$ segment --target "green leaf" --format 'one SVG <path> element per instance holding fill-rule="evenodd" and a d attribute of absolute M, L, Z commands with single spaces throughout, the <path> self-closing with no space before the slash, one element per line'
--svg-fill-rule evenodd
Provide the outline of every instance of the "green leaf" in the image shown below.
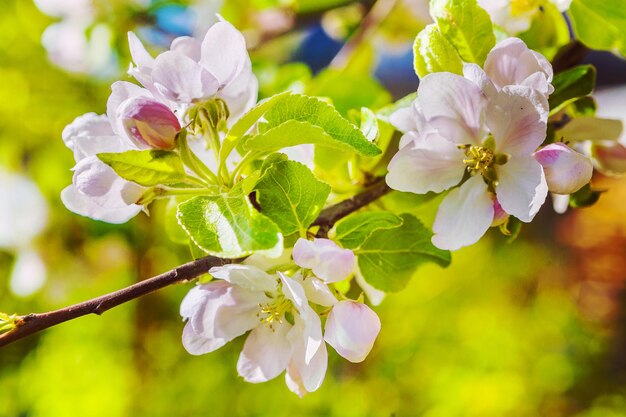
<path fill-rule="evenodd" d="M 426 262 L 434 262 L 442 266 L 448 266 L 451 260 L 450 252 L 438 249 L 431 242 L 432 232 L 428 229 L 414 216 L 407 214 L 400 215 L 403 222 L 401 226 L 390 229 L 380 229 L 373 232 L 355 253 L 358 257 L 358 266 L 363 277 L 369 284 L 378 289 L 389 292 L 398 291 L 404 288 L 415 271 L 417 267 Z"/>
<path fill-rule="evenodd" d="M 249 255 L 255 252 L 261 252 L 271 256 L 279 256 L 282 251 L 283 238 L 277 225 L 267 217 L 255 210 L 239 186 L 228 193 L 212 196 L 199 196 L 182 203 L 178 207 L 177 217 L 179 222 L 196 245 L 210 255 L 226 258 L 237 258 Z"/>
<path fill-rule="evenodd" d="M 626 32 L 623 27 L 626 27 L 626 10 L 623 0 L 574 0 L 571 5 L 568 11 L 576 37 L 586 45 L 593 49 L 606 50 L 616 52 L 626 56 Z"/>
<path fill-rule="evenodd" d="M 375 231 L 383 229 L 388 229 L 395 228 L 402 225 L 402 218 L 386 211 L 371 211 L 369 212 L 362 212 L 353 214 L 341 220 L 337 225 L 335 231 L 335 240 L 341 243 L 344 248 L 354 249 L 359 248 L 364 241 Z"/>
<path fill-rule="evenodd" d="M 231 128 L 228 133 L 228 136 L 240 137 L 246 134 L 252 127 L 263 115 L 266 112 L 282 100 L 290 95 L 289 91 L 283 93 L 277 94 L 260 102 L 241 117 Z"/>
<path fill-rule="evenodd" d="M 172 184 L 179 183 L 185 180 L 186 174 L 181 160 L 178 154 L 169 151 L 151 150 L 131 150 L 121 153 L 101 153 L 97 155 L 100 160 L 111 167 L 120 177 L 143 186 L 153 186 L 161 184 Z"/>
<path fill-rule="evenodd" d="M 370 142 L 357 127 L 344 118 L 330 105 L 316 98 L 296 94 L 292 94 L 277 102 L 264 116 L 267 122 L 260 126 L 261 134 L 248 138 L 243 145 L 245 149 L 261 152 L 273 152 L 283 148 L 303 144 L 316 144 L 338 149 L 352 151 L 365 156 L 375 156 L 381 153 L 380 149 Z"/>
<path fill-rule="evenodd" d="M 479 6 L 476 0 L 432 0 L 430 4 L 430 11 L 441 33 L 455 48 L 464 61 L 482 65 L 496 41 L 492 23 L 487 12 Z"/>
<path fill-rule="evenodd" d="M 570 42 L 570 32 L 565 17 L 561 14 L 556 6 L 549 2 L 544 2 L 537 15 L 533 20 L 531 26 L 527 31 L 520 34 L 519 37 L 527 44 L 530 49 L 538 51 L 551 60 L 562 46 Z"/>
<path fill-rule="evenodd" d="M 555 89 L 549 99 L 551 113 L 554 113 L 573 100 L 582 97 L 589 95 L 594 89 L 596 80 L 596 71 L 594 67 L 590 65 L 581 65 L 560 73 L 555 76 L 552 83 Z"/>
<path fill-rule="evenodd" d="M 581 188 L 581 189 L 570 195 L 569 203 L 570 207 L 576 208 L 580 208 L 587 207 L 594 205 L 599 199 L 601 195 L 606 190 L 593 190 L 590 185 L 591 184 L 587 184 Z"/>
<path fill-rule="evenodd" d="M 302 237 L 310 225 L 315 219 L 324 206 L 330 192 L 330 186 L 316 179 L 312 172 L 303 164 L 292 161 L 281 161 L 275 163 L 265 170 L 256 186 L 257 200 L 261 208 L 262 213 L 276 223 L 285 236 L 299 231 Z"/>
<path fill-rule="evenodd" d="M 450 43 L 440 32 L 435 24 L 429 25 L 418 34 L 413 45 L 414 55 L 414 68 L 417 75 L 421 78 L 430 73 L 446 71 L 462 75 L 463 63 L 455 48 Z"/>

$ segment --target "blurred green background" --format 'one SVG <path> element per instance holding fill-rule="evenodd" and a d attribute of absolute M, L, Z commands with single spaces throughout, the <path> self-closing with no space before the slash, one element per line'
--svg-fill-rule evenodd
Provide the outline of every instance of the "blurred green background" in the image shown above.
<path fill-rule="evenodd" d="M 198 357 L 187 355 L 179 340 L 183 326 L 177 307 L 191 285 L 178 285 L 116 308 L 101 317 L 89 316 L 56 327 L 0 350 L 0 417 L 143 416 L 418 416 L 433 417 L 548 416 L 609 417 L 626 416 L 626 312 L 624 308 L 626 265 L 626 186 L 618 181 L 597 176 L 595 186 L 610 189 L 595 207 L 556 216 L 547 203 L 537 220 L 512 244 L 494 232 L 475 246 L 454 253 L 452 266 L 445 270 L 432 266 L 421 269 L 406 290 L 389 296 L 377 310 L 384 325 L 374 350 L 363 364 L 350 364 L 331 351 L 329 369 L 323 388 L 301 400 L 286 389 L 282 377 L 261 385 L 246 384 L 237 376 L 235 366 L 242 343 L 241 338 L 214 353 Z M 164 271 L 190 259 L 187 248 L 170 243 L 161 226 L 166 207 L 152 206 L 151 216 L 141 215 L 125 225 L 113 226 L 72 215 L 60 202 L 59 193 L 71 180 L 72 154 L 61 141 L 61 129 L 75 117 L 88 111 L 103 113 L 111 81 L 122 77 L 129 60 L 125 42 L 125 31 L 135 28 L 154 41 L 155 52 L 179 30 L 159 21 L 158 4 L 116 1 L 99 3 L 99 23 L 107 27 L 112 54 L 103 67 L 72 74 L 52 64 L 41 42 L 42 32 L 59 18 L 43 15 L 30 0 L 2 0 L 0 14 L 0 169 L 23 174 L 35 180 L 49 206 L 48 227 L 32 244 L 47 265 L 47 280 L 42 289 L 27 297 L 16 297 L 8 287 L 16 250 L 0 250 L 0 311 L 22 314 L 49 310 L 91 298 Z M 343 95 L 336 87 L 354 79 L 349 70 L 314 75 L 305 64 L 275 65 L 292 57 L 320 66 L 341 47 L 332 36 L 321 42 L 315 28 L 275 38 L 273 31 L 258 32 L 253 58 L 264 96 L 289 87 L 332 96 L 342 111 L 362 105 L 383 105 L 392 98 L 377 81 L 360 73 L 361 96 Z M 224 14 L 241 27 L 252 27 L 262 21 L 268 1 L 227 1 Z M 383 79 L 385 64 L 403 74 L 411 73 L 397 57 L 407 53 L 399 29 L 393 29 L 394 39 L 381 35 L 388 50 L 392 40 L 400 51 L 378 66 L 377 73 Z M 350 32 L 351 13 L 359 19 L 364 10 L 342 8 L 343 19 L 324 21 L 344 36 Z M 436 201 L 412 210 L 427 222 L 432 222 Z M 402 25 L 413 36 L 423 24 L 415 19 Z M 402 88 L 414 91 L 416 80 L 407 76 Z M 309 43 L 312 52 L 305 54 L 297 46 Z M 399 83 L 386 84 L 397 95 Z M 157 32 L 141 32 L 157 25 Z"/>

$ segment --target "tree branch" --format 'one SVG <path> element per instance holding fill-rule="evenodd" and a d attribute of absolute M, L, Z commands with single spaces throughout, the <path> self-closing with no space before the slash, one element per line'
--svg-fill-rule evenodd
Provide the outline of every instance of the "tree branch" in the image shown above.
<path fill-rule="evenodd" d="M 30 314 L 18 317 L 15 322 L 16 328 L 0 335 L 0 348 L 30 335 L 62 323 L 90 314 L 100 315 L 114 307 L 174 284 L 191 281 L 208 272 L 211 267 L 240 262 L 240 260 L 231 260 L 208 256 L 182 265 L 157 276 L 147 279 L 125 288 L 87 301 L 49 312 L 37 314 Z M 338 220 L 363 207 L 374 201 L 390 191 L 383 179 L 378 179 L 373 186 L 349 199 L 327 208 L 321 212 L 313 225 L 320 226 L 321 235 L 325 235 Z"/>

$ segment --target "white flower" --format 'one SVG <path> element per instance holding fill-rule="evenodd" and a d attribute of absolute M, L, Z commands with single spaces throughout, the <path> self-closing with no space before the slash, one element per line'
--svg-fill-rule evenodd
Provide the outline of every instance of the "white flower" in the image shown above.
<path fill-rule="evenodd" d="M 128 181 L 120 177 L 107 165 L 100 161 L 96 154 L 106 152 L 122 152 L 132 149 L 136 149 L 130 142 L 121 138 L 114 133 L 107 116 L 90 113 L 78 117 L 63 130 L 63 139 L 67 146 L 73 151 L 77 163 L 74 169 L 73 184 L 65 188 L 61 194 L 62 201 L 69 210 L 75 213 L 95 219 L 111 223 L 124 223 L 141 211 L 141 206 L 134 204 L 144 191 L 143 187 Z"/>
<path fill-rule="evenodd" d="M 321 385 L 325 375 L 327 364 L 327 351 L 322 339 L 321 323 L 319 317 L 309 305 L 302 286 L 295 280 L 280 273 L 273 276 L 251 265 L 227 265 L 223 267 L 211 268 L 210 273 L 219 280 L 193 288 L 182 302 L 180 313 L 187 321 L 183 334 L 183 345 L 191 354 L 203 354 L 216 350 L 231 340 L 251 330 L 237 364 L 238 373 L 248 382 L 257 383 L 267 381 L 276 377 L 286 370 L 286 380 L 290 389 L 300 395 L 314 391 Z"/>
<path fill-rule="evenodd" d="M 216 97 L 225 100 L 231 116 L 231 123 L 256 103 L 258 83 L 251 69 L 251 64 L 246 48 L 245 40 L 240 32 L 227 22 L 221 21 L 210 27 L 202 41 L 189 37 L 178 37 L 172 43 L 170 49 L 154 58 L 148 53 L 138 38 L 131 32 L 129 36 L 130 49 L 135 66 L 130 68 L 129 73 L 156 96 L 168 100 L 184 109 L 192 103 Z"/>
<path fill-rule="evenodd" d="M 393 189 L 421 194 L 431 191 L 440 192 L 452 188 L 441 204 L 433 227 L 435 234 L 432 240 L 437 247 L 444 249 L 456 249 L 476 242 L 494 221 L 494 201 L 496 197 L 503 210 L 525 222 L 530 222 L 546 199 L 547 187 L 542 167 L 533 157 L 533 153 L 546 137 L 546 113 L 539 113 L 534 102 L 544 99 L 536 90 L 520 86 L 506 86 L 488 100 L 476 84 L 460 76 L 449 73 L 435 73 L 425 77 L 419 85 L 417 102 L 409 111 L 421 113 L 412 115 L 404 111 L 391 120 L 399 126 L 406 127 L 417 121 L 426 121 L 427 126 L 420 131 L 409 131 L 410 141 L 390 161 L 387 183 Z M 469 177 L 457 188 L 467 173 Z"/>
<path fill-rule="evenodd" d="M 484 70 L 475 64 L 464 64 L 464 76 L 477 83 L 486 95 L 492 97 L 499 91 L 508 86 L 524 86 L 534 89 L 542 94 L 546 99 L 555 90 L 551 83 L 553 76 L 553 70 L 549 61 L 542 55 L 528 48 L 524 42 L 517 38 L 507 38 L 496 45 L 489 53 L 484 64 Z M 540 111 L 548 112 L 548 102 L 540 99 L 535 104 Z"/>
<path fill-rule="evenodd" d="M 593 172 L 593 165 L 590 159 L 584 155 L 572 149 L 568 146 L 562 143 L 552 143 L 535 152 L 535 158 L 543 167 L 547 182 L 549 191 L 558 194 L 570 194 L 575 192 L 590 182 Z"/>

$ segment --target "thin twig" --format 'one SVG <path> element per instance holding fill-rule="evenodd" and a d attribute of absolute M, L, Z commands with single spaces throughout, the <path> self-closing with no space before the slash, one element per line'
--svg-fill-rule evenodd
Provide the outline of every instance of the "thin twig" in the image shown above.
<path fill-rule="evenodd" d="M 147 279 L 125 288 L 81 303 L 45 313 L 24 315 L 17 318 L 15 329 L 0 335 L 0 347 L 10 344 L 27 336 L 68 321 L 90 314 L 100 315 L 112 308 L 155 291 L 177 283 L 190 281 L 208 272 L 211 267 L 239 262 L 241 260 L 231 260 L 208 256 L 182 265 L 160 275 Z M 327 232 L 338 220 L 376 200 L 390 190 L 381 178 L 373 186 L 349 199 L 341 202 L 322 211 L 314 224 Z"/>

